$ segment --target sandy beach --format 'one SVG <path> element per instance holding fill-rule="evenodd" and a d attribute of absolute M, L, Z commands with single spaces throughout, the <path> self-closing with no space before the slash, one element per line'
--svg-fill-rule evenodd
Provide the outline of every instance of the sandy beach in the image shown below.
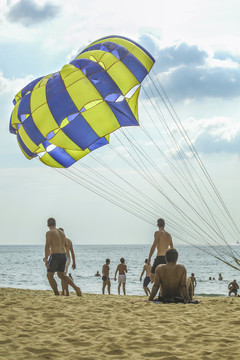
<path fill-rule="evenodd" d="M 202 302 L 198 305 L 188 304 L 157 304 L 145 302 L 147 297 L 85 294 L 81 299 L 73 293 L 68 297 L 55 297 L 51 291 L 37 291 L 6 288 L 0 288 L 1 309 L 0 318 L 0 359 L 71 359 L 82 360 L 105 359 L 164 359 L 168 360 L 189 359 L 222 359 L 235 360 L 240 358 L 239 335 L 240 325 L 239 320 L 240 298 L 208 297 L 198 298 Z"/>

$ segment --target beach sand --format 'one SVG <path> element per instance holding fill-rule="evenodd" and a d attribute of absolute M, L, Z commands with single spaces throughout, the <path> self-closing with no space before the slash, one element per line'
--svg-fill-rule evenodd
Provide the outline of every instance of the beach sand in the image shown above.
<path fill-rule="evenodd" d="M 200 305 L 186 304 L 157 304 L 145 302 L 148 297 L 86 294 L 82 297 L 78 297 L 72 292 L 69 297 L 55 297 L 51 291 L 36 291 L 5 288 L 0 288 L 0 295 L 1 310 L 0 315 L 0 359 L 66 359 L 81 360 L 116 359 L 153 359 L 176 360 L 181 359 L 188 360 L 211 359 L 215 360 L 222 359 L 235 360 L 240 359 L 240 298 L 210 297 L 202 297 Z"/>

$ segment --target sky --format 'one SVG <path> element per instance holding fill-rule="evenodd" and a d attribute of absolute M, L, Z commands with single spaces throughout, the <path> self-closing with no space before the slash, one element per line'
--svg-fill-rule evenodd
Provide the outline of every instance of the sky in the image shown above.
<path fill-rule="evenodd" d="M 1 214 L 0 219 L 1 237 L 0 244 L 45 244 L 46 218 L 55 217 L 59 226 L 63 227 L 75 244 L 151 244 L 156 227 L 145 222 L 122 210 L 44 165 L 38 160 L 27 160 L 20 151 L 15 136 L 9 133 L 9 120 L 13 107 L 12 100 L 19 90 L 35 78 L 60 70 L 63 65 L 68 63 L 77 53 L 91 42 L 105 36 L 115 34 L 133 39 L 147 49 L 156 60 L 154 67 L 154 76 L 158 77 L 172 102 L 186 128 L 190 133 L 194 130 L 193 142 L 236 221 L 239 222 L 240 132 L 240 52 L 239 48 L 240 26 L 239 21 L 240 3 L 236 0 L 223 1 L 169 0 L 153 0 L 149 2 L 137 0 L 115 2 L 104 0 L 100 1 L 94 0 L 85 1 L 77 0 L 0 0 L 0 100 L 1 112 L 0 127 L 1 145 L 0 150 Z"/>

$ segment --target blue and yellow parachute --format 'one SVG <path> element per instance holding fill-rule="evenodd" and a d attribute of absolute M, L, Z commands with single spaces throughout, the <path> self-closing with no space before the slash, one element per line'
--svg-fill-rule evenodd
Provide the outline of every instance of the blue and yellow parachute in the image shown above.
<path fill-rule="evenodd" d="M 108 143 L 110 133 L 123 126 L 131 126 L 138 125 L 138 99 L 141 83 L 154 64 L 154 59 L 147 51 L 138 44 L 127 38 L 116 36 L 110 36 L 98 40 L 92 43 L 81 52 L 70 64 L 64 65 L 60 71 L 34 80 L 20 91 L 15 97 L 13 110 L 10 121 L 10 132 L 16 135 L 19 146 L 25 156 L 30 159 L 38 156 L 40 160 L 48 166 L 57 167 L 68 167 L 93 150 Z"/>

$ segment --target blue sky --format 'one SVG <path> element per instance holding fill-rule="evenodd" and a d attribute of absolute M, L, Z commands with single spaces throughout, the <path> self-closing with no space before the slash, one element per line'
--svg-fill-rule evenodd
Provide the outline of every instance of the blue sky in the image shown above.
<path fill-rule="evenodd" d="M 155 58 L 154 74 L 158 77 L 172 101 L 186 128 L 192 136 L 194 143 L 237 222 L 239 217 L 238 205 L 240 201 L 238 184 L 240 172 L 239 162 L 240 146 L 240 53 L 238 44 L 240 33 L 239 15 L 240 5 L 237 0 L 231 0 L 227 2 L 186 0 L 180 1 L 152 1 L 148 4 L 141 0 L 123 1 L 116 3 L 105 0 L 101 1 L 53 0 L 46 1 L 28 0 L 0 0 L 0 93 L 1 119 L 0 125 L 1 135 L 0 161 L 1 183 L 1 226 L 2 234 L 0 242 L 4 244 L 29 243 L 38 244 L 44 242 L 47 218 L 53 215 L 75 243 L 151 243 L 155 228 L 130 215 L 66 179 L 36 160 L 29 161 L 25 159 L 18 147 L 15 137 L 8 132 L 10 114 L 13 108 L 12 100 L 17 92 L 30 81 L 36 78 L 61 69 L 77 52 L 92 41 L 104 36 L 115 34 L 126 36 L 138 42 L 148 50 Z"/>

